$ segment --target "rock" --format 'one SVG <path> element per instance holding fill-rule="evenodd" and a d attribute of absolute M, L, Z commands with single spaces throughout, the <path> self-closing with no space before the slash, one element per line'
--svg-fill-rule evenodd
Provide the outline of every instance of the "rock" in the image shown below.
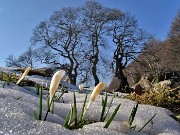
<path fill-rule="evenodd" d="M 108 87 L 107 87 L 105 91 L 110 92 L 114 92 L 118 89 L 120 85 L 120 81 L 119 81 L 118 77 L 113 77 L 112 81 L 111 82 Z"/>
<path fill-rule="evenodd" d="M 118 77 L 113 77 L 112 81 L 111 82 L 107 88 L 104 90 L 107 92 L 113 93 L 114 92 L 129 93 L 133 91 L 132 88 L 128 87 L 130 86 L 125 86 L 124 90 L 122 87 L 122 83 L 121 80 L 118 79 Z"/>

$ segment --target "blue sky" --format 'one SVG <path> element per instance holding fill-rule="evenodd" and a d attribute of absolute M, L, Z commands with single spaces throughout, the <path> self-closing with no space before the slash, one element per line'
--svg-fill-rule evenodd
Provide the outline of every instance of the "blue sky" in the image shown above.
<path fill-rule="evenodd" d="M 29 40 L 32 35 L 32 30 L 35 26 L 39 24 L 39 22 L 45 19 L 48 19 L 53 12 L 61 8 L 61 7 L 74 6 L 84 5 L 87 0 L 0 0 L 0 66 L 5 66 L 5 58 L 7 58 L 9 54 L 13 54 L 16 57 L 25 51 L 26 51 L 30 44 Z M 96 0 L 104 6 L 112 8 L 116 8 L 130 13 L 135 16 L 138 21 L 139 26 L 148 32 L 155 35 L 155 37 L 161 40 L 166 39 L 171 23 L 180 7 L 180 0 Z"/>

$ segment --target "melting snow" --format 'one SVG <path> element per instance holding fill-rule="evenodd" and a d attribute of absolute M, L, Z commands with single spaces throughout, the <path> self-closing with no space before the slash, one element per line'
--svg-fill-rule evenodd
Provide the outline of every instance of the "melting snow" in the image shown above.
<path fill-rule="evenodd" d="M 173 113 L 166 109 L 158 107 L 147 105 L 139 105 L 138 109 L 133 125 L 136 125 L 136 131 L 130 130 L 127 124 L 128 119 L 130 115 L 132 108 L 137 102 L 126 99 L 115 97 L 109 114 L 111 114 L 118 104 L 121 103 L 121 106 L 116 116 L 111 124 L 107 129 L 103 128 L 106 122 L 97 122 L 92 124 L 86 125 L 81 129 L 75 130 L 69 130 L 63 127 L 64 122 L 67 114 L 70 108 L 70 104 L 73 104 L 73 88 L 77 91 L 78 87 L 66 83 L 66 86 L 69 86 L 70 92 L 63 95 L 63 101 L 55 102 L 54 114 L 49 113 L 46 121 L 34 121 L 33 110 L 38 111 L 38 97 L 35 92 L 35 88 L 27 86 L 25 87 L 20 87 L 14 84 L 6 85 L 5 88 L 2 88 L 3 82 L 0 81 L 0 135 L 9 135 L 13 134 L 17 135 L 37 135 L 35 134 L 44 135 L 61 135 L 97 135 L 146 135 L 150 134 L 155 135 L 180 135 L 180 124 L 169 116 Z M 100 117 L 101 107 L 101 99 L 102 95 L 99 95 L 97 99 L 92 104 L 84 117 L 92 121 L 98 121 Z M 83 103 L 86 94 L 80 94 L 76 92 L 78 114 L 80 113 Z M 29 76 L 25 79 L 30 79 L 35 81 L 39 83 L 48 82 L 50 79 L 34 76 Z M 43 91 L 43 118 L 46 113 L 47 109 L 46 98 L 47 91 Z M 149 123 L 141 132 L 137 132 L 156 112 L 157 114 L 153 120 L 153 123 Z M 13 71 L 11 69 L 1 68 L 0 71 L 3 70 L 7 72 Z M 108 96 L 108 104 L 110 101 L 112 96 Z M 88 103 L 90 94 L 88 94 Z"/>

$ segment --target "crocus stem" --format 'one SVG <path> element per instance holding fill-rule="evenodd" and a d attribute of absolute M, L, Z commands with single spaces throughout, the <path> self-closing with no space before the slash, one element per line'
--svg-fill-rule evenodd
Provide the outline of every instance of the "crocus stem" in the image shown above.
<path fill-rule="evenodd" d="M 86 111 L 89 109 L 89 105 L 90 106 L 92 102 L 89 102 L 86 109 L 84 111 L 82 119 L 84 119 L 85 113 L 86 115 Z"/>
<path fill-rule="evenodd" d="M 50 100 L 50 103 L 48 107 L 47 111 L 45 115 L 44 122 L 46 120 L 47 116 L 50 111 L 50 106 L 52 105 L 53 101 L 54 100 Z M 55 94 L 54 92 L 53 99 L 55 95 Z"/>
<path fill-rule="evenodd" d="M 40 87 L 39 96 L 39 120 L 42 120 L 42 86 Z"/>
<path fill-rule="evenodd" d="M 89 102 L 87 106 L 86 110 L 88 110 L 90 105 L 91 105 L 92 102 Z"/>
<path fill-rule="evenodd" d="M 85 108 L 87 98 L 87 94 L 86 93 L 85 99 L 83 104 L 82 111 L 80 112 L 82 112 L 80 116 L 80 121 L 79 119 L 80 123 L 83 121 L 84 113 L 86 109 Z"/>

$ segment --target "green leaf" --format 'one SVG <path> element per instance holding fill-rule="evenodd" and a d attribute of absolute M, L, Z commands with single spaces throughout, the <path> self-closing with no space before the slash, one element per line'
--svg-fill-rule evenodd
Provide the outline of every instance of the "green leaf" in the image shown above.
<path fill-rule="evenodd" d="M 77 124 L 77 112 L 76 99 L 75 92 L 73 93 L 74 97 L 74 104 L 73 109 L 74 113 L 75 125 Z"/>
<path fill-rule="evenodd" d="M 43 87 L 41 85 L 40 89 L 39 98 L 39 120 L 42 120 L 42 91 Z"/>
<path fill-rule="evenodd" d="M 61 95 L 55 99 L 55 102 L 58 102 L 61 97 L 62 97 L 65 92 L 63 90 L 63 94 L 62 92 Z"/>
<path fill-rule="evenodd" d="M 14 99 L 18 100 L 23 97 L 21 96 Z"/>
<path fill-rule="evenodd" d="M 80 124 L 82 122 L 84 115 L 83 117 L 84 114 L 86 102 L 87 98 L 87 93 L 85 97 L 85 98 L 82 109 L 80 117 L 79 121 L 80 119 Z"/>
<path fill-rule="evenodd" d="M 49 105 L 48 106 L 47 112 L 46 112 L 45 116 L 44 121 L 46 121 L 47 116 L 50 111 L 50 106 L 52 105 L 54 97 L 55 97 L 55 92 L 52 99 L 53 100 L 51 100 Z"/>
<path fill-rule="evenodd" d="M 65 120 L 64 125 L 65 128 L 68 128 L 68 124 L 70 119 L 71 111 L 72 113 L 72 108 L 71 108 L 68 113 Z"/>
<path fill-rule="evenodd" d="M 119 109 L 121 104 L 120 104 L 115 108 L 114 112 L 113 112 L 108 120 L 105 125 L 104 128 L 108 128 L 112 121 L 116 115 Z"/>
<path fill-rule="evenodd" d="M 39 95 L 39 91 L 40 85 L 39 84 L 35 84 L 36 92 L 37 95 Z"/>
<path fill-rule="evenodd" d="M 36 120 L 38 120 L 38 118 L 36 114 L 35 110 L 33 110 L 34 118 Z"/>
<path fill-rule="evenodd" d="M 105 102 L 103 96 L 102 98 L 102 107 L 104 103 Z"/>
<path fill-rule="evenodd" d="M 108 114 L 113 102 L 113 100 L 115 96 L 115 94 L 114 94 L 110 102 L 110 104 L 104 117 L 104 122 L 105 120 L 106 119 Z"/>
<path fill-rule="evenodd" d="M 104 115 L 105 113 L 107 102 L 107 95 L 106 93 L 105 99 L 104 102 L 102 97 L 102 99 L 103 103 L 102 101 L 102 108 L 101 115 L 100 122 L 103 122 L 105 119 Z"/>
<path fill-rule="evenodd" d="M 69 125 L 73 122 L 74 114 L 74 106 L 71 105 L 71 112 L 68 125 Z"/>
<path fill-rule="evenodd" d="M 157 113 L 153 115 L 145 124 L 138 132 L 141 132 L 144 128 L 144 126 L 145 128 L 147 124 L 152 121 L 152 120 L 156 115 Z"/>
<path fill-rule="evenodd" d="M 135 104 L 132 110 L 131 114 L 129 118 L 129 125 L 131 126 L 133 122 L 137 111 L 138 105 L 137 103 L 136 106 Z"/>

